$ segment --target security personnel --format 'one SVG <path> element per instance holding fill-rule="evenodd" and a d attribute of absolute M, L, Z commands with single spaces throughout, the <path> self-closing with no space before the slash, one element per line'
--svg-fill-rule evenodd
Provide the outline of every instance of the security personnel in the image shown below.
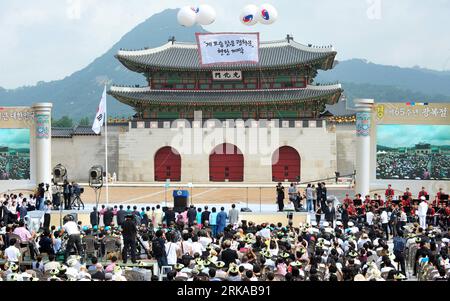
<path fill-rule="evenodd" d="M 137 229 L 136 225 L 134 221 L 133 215 L 134 214 L 130 213 L 126 215 L 126 219 L 122 225 L 122 233 L 124 246 L 122 252 L 123 263 L 126 264 L 128 255 L 128 250 L 131 249 L 130 254 L 131 252 L 131 259 L 132 263 L 136 264 L 136 245 Z"/>

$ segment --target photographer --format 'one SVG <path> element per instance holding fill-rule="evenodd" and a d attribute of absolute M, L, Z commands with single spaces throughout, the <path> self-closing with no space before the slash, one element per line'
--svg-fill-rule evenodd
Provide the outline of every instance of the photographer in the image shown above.
<path fill-rule="evenodd" d="M 54 183 L 54 180 L 52 180 L 51 190 L 52 196 L 52 203 L 55 210 L 58 210 L 61 203 L 60 200 L 59 194 L 59 190 L 58 186 Z"/>
<path fill-rule="evenodd" d="M 64 256 L 64 260 L 66 261 L 73 247 L 74 248 L 76 249 L 76 253 L 81 256 L 83 252 L 81 241 L 80 231 L 77 224 L 70 216 L 65 216 L 64 219 L 64 225 L 62 231 L 61 229 L 61 234 L 66 233 L 67 233 L 69 237 L 66 248 Z"/>

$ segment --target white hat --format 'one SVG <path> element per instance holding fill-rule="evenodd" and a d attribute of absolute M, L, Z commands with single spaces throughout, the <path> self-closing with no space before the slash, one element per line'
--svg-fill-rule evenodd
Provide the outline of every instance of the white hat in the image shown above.
<path fill-rule="evenodd" d="M 324 227 L 328 227 L 329 226 L 329 222 L 325 221 L 323 224 Z"/>
<path fill-rule="evenodd" d="M 442 238 L 442 242 L 447 243 L 450 241 L 448 238 Z"/>
<path fill-rule="evenodd" d="M 75 258 L 71 258 L 67 260 L 67 265 L 70 267 L 74 267 L 76 264 L 77 266 L 78 260 Z"/>
<path fill-rule="evenodd" d="M 349 223 L 348 221 L 348 226 L 353 227 L 354 225 L 354 224 L 351 220 Z"/>
<path fill-rule="evenodd" d="M 420 199 L 424 201 L 426 200 L 426 197 L 425 196 L 421 196 L 421 198 Z"/>
<path fill-rule="evenodd" d="M 338 226 L 342 226 L 342 222 L 340 221 L 336 221 L 336 225 Z"/>
<path fill-rule="evenodd" d="M 71 268 L 68 268 L 65 274 L 66 274 L 68 278 L 77 278 L 78 276 L 78 272 L 75 268 L 69 267 Z"/>
<path fill-rule="evenodd" d="M 6 279 L 8 280 L 6 281 L 18 281 L 19 275 L 16 273 L 12 273 L 8 274 Z"/>
<path fill-rule="evenodd" d="M 317 222 L 315 221 L 311 221 L 311 226 L 317 226 Z"/>

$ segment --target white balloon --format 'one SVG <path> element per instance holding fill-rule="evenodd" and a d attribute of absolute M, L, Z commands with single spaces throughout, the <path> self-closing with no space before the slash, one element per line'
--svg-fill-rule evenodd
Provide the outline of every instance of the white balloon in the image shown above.
<path fill-rule="evenodd" d="M 269 25 L 274 23 L 277 20 L 278 16 L 278 12 L 275 7 L 269 4 L 262 4 L 259 10 L 258 19 L 261 24 Z"/>
<path fill-rule="evenodd" d="M 197 18 L 197 22 L 202 25 L 209 25 L 213 23 L 216 19 L 216 12 L 212 6 L 208 5 L 201 5 L 198 7 Z"/>
<path fill-rule="evenodd" d="M 248 5 L 243 8 L 243 9 L 240 16 L 240 20 L 242 24 L 249 26 L 255 25 L 258 21 L 259 8 L 255 5 Z"/>
<path fill-rule="evenodd" d="M 194 25 L 195 25 L 196 21 L 197 15 L 196 13 L 197 9 L 189 6 L 187 6 L 180 9 L 177 15 L 177 17 L 179 24 L 186 27 L 190 27 Z"/>

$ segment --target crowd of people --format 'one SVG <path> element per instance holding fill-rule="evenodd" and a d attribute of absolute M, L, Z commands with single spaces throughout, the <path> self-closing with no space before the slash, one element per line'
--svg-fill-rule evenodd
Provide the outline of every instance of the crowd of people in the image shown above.
<path fill-rule="evenodd" d="M 385 153 L 387 154 L 377 154 L 377 166 L 376 170 L 377 178 L 382 179 L 400 179 L 423 180 L 430 179 L 430 173 L 429 168 L 431 159 L 430 155 L 416 154 Z"/>
<path fill-rule="evenodd" d="M 377 178 L 382 179 L 409 179 L 413 180 L 450 179 L 450 164 L 449 155 L 445 154 L 412 154 L 390 153 L 386 153 L 382 154 L 377 154 L 377 168 L 376 170 Z"/>
<path fill-rule="evenodd" d="M 24 180 L 30 178 L 30 157 L 24 157 L 17 155 L 8 155 L 0 154 L 0 180 Z"/>
<path fill-rule="evenodd" d="M 143 208 L 127 206 L 102 207 L 91 212 L 89 224 L 78 223 L 69 215 L 64 218 L 64 225 L 60 228 L 42 223 L 39 232 L 31 231 L 26 220 L 19 218 L 11 224 L 2 223 L 0 245 L 5 262 L 1 278 L 5 280 L 33 280 L 124 281 L 136 279 L 156 281 L 162 279 L 168 281 L 399 281 L 406 279 L 448 281 L 450 272 L 449 249 L 450 231 L 448 227 L 449 208 L 445 201 L 427 202 L 427 192 L 423 189 L 418 193 L 419 204 L 414 204 L 414 198 L 408 189 L 400 202 L 393 201 L 394 191 L 389 186 L 384 195 L 362 198 L 359 194 L 352 199 L 347 195 L 339 206 L 321 197 L 325 187 L 321 184 L 321 192 L 319 202 L 311 200 L 310 207 L 328 207 L 323 221 L 318 211 L 315 220 L 294 225 L 291 220 L 285 224 L 256 223 L 239 219 L 239 210 L 234 205 L 228 211 L 224 208 L 190 207 L 181 212 L 175 212 L 172 207 L 165 210 L 159 206 Z M 437 223 L 428 213 L 436 204 L 446 218 L 445 223 Z M 157 263 L 159 273 L 150 273 L 147 266 Z M 21 264 L 27 254 L 32 259 L 31 267 Z M 406 207 L 411 207 L 407 214 Z M 438 194 L 444 195 L 441 189 Z"/>

